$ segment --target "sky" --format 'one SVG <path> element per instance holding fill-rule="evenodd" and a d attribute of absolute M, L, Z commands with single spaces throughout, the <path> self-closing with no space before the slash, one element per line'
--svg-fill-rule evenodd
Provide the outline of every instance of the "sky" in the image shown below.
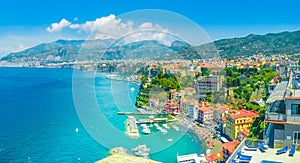
<path fill-rule="evenodd" d="M 133 32 L 143 29 L 150 29 L 177 34 L 188 32 L 192 33 L 191 26 L 198 25 L 211 40 L 216 40 L 225 38 L 242 37 L 251 34 L 260 34 L 273 33 L 285 31 L 294 31 L 300 29 L 300 14 L 299 9 L 300 3 L 296 0 L 237 0 L 147 0 L 60 0 L 43 1 L 29 0 L 24 1 L 18 0 L 11 0 L 7 1 L 2 1 L 0 7 L 0 58 L 12 52 L 17 52 L 41 43 L 50 42 L 60 39 L 86 39 L 89 35 L 97 30 L 101 27 L 104 31 L 96 38 L 103 39 L 113 37 L 119 37 L 129 32 Z M 156 9 L 170 11 L 180 18 L 165 17 L 158 14 L 156 16 L 137 14 L 141 16 L 138 16 L 126 13 L 145 9 Z M 184 26 L 178 19 L 187 19 L 192 21 L 191 25 Z M 161 35 L 155 35 L 155 38 L 164 37 Z M 196 34 L 192 39 L 198 39 Z M 104 24 L 107 28 L 102 28 Z"/>

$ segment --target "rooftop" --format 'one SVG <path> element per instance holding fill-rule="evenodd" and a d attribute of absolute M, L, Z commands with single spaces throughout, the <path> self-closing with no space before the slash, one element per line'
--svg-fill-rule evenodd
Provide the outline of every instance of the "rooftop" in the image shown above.
<path fill-rule="evenodd" d="M 240 153 L 244 155 L 252 156 L 250 163 L 262 163 L 260 162 L 264 160 L 267 161 L 271 161 L 281 163 L 293 163 L 300 162 L 297 160 L 300 160 L 300 152 L 296 150 L 293 156 L 289 156 L 290 145 L 287 152 L 278 155 L 276 154 L 278 149 L 280 148 L 267 148 L 264 153 L 260 151 L 259 148 L 256 150 L 246 150 L 246 141 L 249 141 L 251 146 L 260 146 L 258 145 L 260 142 L 264 142 L 261 140 L 257 140 L 248 138 L 244 138 L 246 139 L 243 139 L 234 152 L 226 162 L 227 163 L 231 163 L 233 159 L 237 160 L 238 158 L 238 152 L 242 152 Z"/>
<path fill-rule="evenodd" d="M 96 162 L 94 163 L 162 163 L 160 162 L 148 159 L 135 156 L 126 154 L 117 153 L 115 154 L 114 154 L 103 159 Z"/>
<path fill-rule="evenodd" d="M 258 113 L 252 110 L 248 110 L 243 109 L 239 110 L 236 110 L 232 113 L 233 112 L 229 113 L 229 116 L 233 118 L 234 119 L 246 117 L 258 117 L 259 115 Z"/>
<path fill-rule="evenodd" d="M 295 163 L 300 160 L 300 152 L 298 151 L 296 151 L 293 157 L 288 156 L 289 151 L 288 151 L 285 153 L 278 155 L 277 156 L 276 152 L 278 149 L 267 148 L 266 152 L 261 152 L 260 150 L 254 151 L 249 151 L 245 150 L 245 147 L 244 147 L 241 152 L 242 154 L 252 156 L 250 163 L 258 163 L 262 161 L 262 160 L 275 161 L 285 163 Z"/>
<path fill-rule="evenodd" d="M 237 140 L 232 141 L 227 143 L 222 144 L 223 149 L 225 149 L 229 151 L 231 153 L 233 153 L 236 148 L 236 147 L 239 143 L 239 141 Z"/>

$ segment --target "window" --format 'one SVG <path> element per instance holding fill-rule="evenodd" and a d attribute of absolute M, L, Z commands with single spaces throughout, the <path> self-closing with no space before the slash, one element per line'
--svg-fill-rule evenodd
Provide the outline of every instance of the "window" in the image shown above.
<path fill-rule="evenodd" d="M 299 144 L 300 142 L 300 131 L 294 131 L 293 138 L 293 143 L 295 144 Z"/>
<path fill-rule="evenodd" d="M 292 104 L 291 107 L 291 114 L 300 114 L 300 105 L 298 104 Z"/>

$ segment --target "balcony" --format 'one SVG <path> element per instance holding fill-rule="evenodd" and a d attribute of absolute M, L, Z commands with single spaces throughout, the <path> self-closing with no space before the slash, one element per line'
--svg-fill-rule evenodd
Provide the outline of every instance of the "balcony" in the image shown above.
<path fill-rule="evenodd" d="M 266 112 L 265 115 L 265 120 L 268 121 L 280 122 L 284 122 L 288 119 L 287 118 L 286 114 L 279 113 L 273 112 Z"/>
<path fill-rule="evenodd" d="M 291 115 L 287 116 L 287 121 L 290 122 L 300 122 L 300 114 L 294 114 L 296 115 Z"/>

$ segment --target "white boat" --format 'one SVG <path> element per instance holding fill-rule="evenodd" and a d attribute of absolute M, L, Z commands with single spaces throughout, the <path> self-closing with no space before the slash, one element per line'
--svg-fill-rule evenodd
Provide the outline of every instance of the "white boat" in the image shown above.
<path fill-rule="evenodd" d="M 177 126 L 171 126 L 177 131 L 179 131 L 179 127 Z"/>
<path fill-rule="evenodd" d="M 168 133 L 166 132 L 168 131 L 162 128 L 160 131 L 164 134 Z"/>
<path fill-rule="evenodd" d="M 170 138 L 171 139 L 168 139 L 166 140 L 170 142 L 174 140 Z"/>
<path fill-rule="evenodd" d="M 146 128 L 148 126 L 145 124 L 141 124 L 141 127 Z"/>
<path fill-rule="evenodd" d="M 145 128 L 141 131 L 145 134 L 151 134 L 151 132 L 149 128 Z"/>
<path fill-rule="evenodd" d="M 130 88 L 130 91 L 134 91 L 135 89 L 134 88 Z"/>
<path fill-rule="evenodd" d="M 167 129 L 171 128 L 167 125 L 169 124 L 162 124 L 164 125 L 161 125 Z"/>

